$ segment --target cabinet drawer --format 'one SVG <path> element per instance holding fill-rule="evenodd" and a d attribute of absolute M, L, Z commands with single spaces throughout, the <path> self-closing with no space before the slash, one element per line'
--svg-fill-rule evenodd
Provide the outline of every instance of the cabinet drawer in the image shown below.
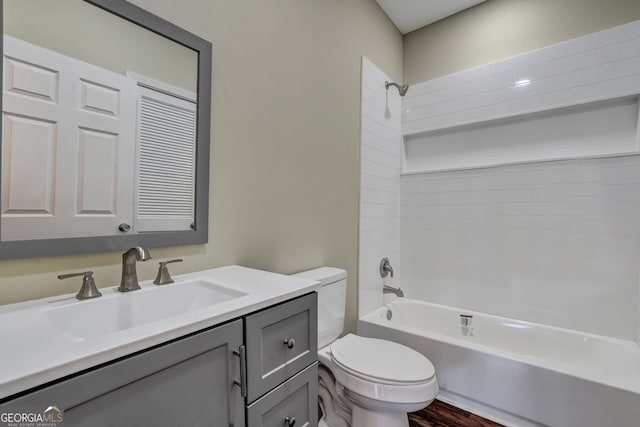
<path fill-rule="evenodd" d="M 247 427 L 285 427 L 289 426 L 302 427 L 316 427 L 318 422 L 317 395 L 317 362 L 316 362 L 255 402 L 247 407 Z"/>
<path fill-rule="evenodd" d="M 317 360 L 317 295 L 315 292 L 245 317 L 245 330 L 247 362 L 247 382 L 248 386 L 247 401 L 251 402 L 285 381 L 289 378 Z"/>

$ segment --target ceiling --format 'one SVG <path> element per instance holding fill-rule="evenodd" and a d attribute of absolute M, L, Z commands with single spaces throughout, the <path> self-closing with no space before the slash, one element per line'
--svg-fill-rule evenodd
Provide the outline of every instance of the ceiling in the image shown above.
<path fill-rule="evenodd" d="M 376 0 L 381 7 L 390 18 L 403 35 L 439 20 L 485 1 L 487 0 Z"/>

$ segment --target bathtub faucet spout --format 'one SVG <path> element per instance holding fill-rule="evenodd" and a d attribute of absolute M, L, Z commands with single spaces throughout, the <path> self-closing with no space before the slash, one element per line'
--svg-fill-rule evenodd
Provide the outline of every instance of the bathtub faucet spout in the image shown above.
<path fill-rule="evenodd" d="M 401 288 L 398 287 L 398 288 L 387 285 L 383 285 L 383 294 L 391 293 L 394 294 L 399 297 L 404 297 L 404 294 Z"/>

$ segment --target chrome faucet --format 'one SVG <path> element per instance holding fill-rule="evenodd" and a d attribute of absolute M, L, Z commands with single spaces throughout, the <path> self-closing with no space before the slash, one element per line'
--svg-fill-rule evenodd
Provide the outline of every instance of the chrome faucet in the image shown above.
<path fill-rule="evenodd" d="M 394 294 L 399 297 L 404 297 L 404 293 L 401 288 L 398 287 L 398 288 L 387 285 L 383 285 L 383 294 L 385 294 L 389 293 Z"/>
<path fill-rule="evenodd" d="M 136 268 L 136 261 L 146 261 L 152 257 L 147 249 L 140 247 L 134 247 L 122 254 L 122 270 L 121 283 L 117 290 L 121 292 L 126 292 L 140 289 L 138 282 Z"/>
<path fill-rule="evenodd" d="M 393 268 L 391 267 L 389 259 L 385 257 L 381 260 L 379 269 L 381 277 L 384 278 L 388 275 L 392 277 L 394 276 Z"/>

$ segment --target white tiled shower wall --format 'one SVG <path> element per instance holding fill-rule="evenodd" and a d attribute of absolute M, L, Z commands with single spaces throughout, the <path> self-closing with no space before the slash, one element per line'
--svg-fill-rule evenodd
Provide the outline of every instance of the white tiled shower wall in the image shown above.
<path fill-rule="evenodd" d="M 359 314 L 363 315 L 379 307 L 382 303 L 382 292 L 383 280 L 378 273 L 380 261 L 383 257 L 388 257 L 396 271 L 400 268 L 400 183 L 401 161 L 401 106 L 399 94 L 395 88 L 385 89 L 385 81 L 392 80 L 364 56 L 362 62 L 362 80 L 361 96 L 362 100 L 361 129 L 361 187 L 360 210 L 359 287 Z M 394 279 L 389 278 L 388 283 L 394 283 L 400 279 L 394 273 Z"/>
<path fill-rule="evenodd" d="M 626 339 L 634 340 L 638 300 L 638 266 L 640 259 L 640 155 L 626 157 L 534 163 L 472 170 L 404 176 L 402 180 L 402 269 L 404 286 L 411 297 L 447 305 Z"/>
<path fill-rule="evenodd" d="M 360 315 L 379 305 L 379 299 L 367 298 L 365 288 L 372 290 L 370 272 L 380 260 L 366 259 L 372 254 L 395 254 L 393 226 L 398 223 L 401 230 L 401 269 L 401 284 L 408 296 L 537 322 L 640 341 L 640 173 L 640 156 L 542 162 L 402 176 L 402 200 L 399 220 L 391 202 L 397 198 L 390 169 L 385 176 L 386 193 L 372 180 L 366 180 L 365 144 L 378 138 L 395 142 L 394 127 L 385 127 L 381 138 L 375 127 L 370 127 L 363 101 L 363 171 L 361 211 Z M 595 101 L 640 94 L 640 21 L 628 24 L 504 60 L 412 86 L 403 102 L 402 135 L 417 139 L 421 133 Z M 386 208 L 378 210 L 378 224 L 390 225 L 380 235 L 364 216 L 370 215 L 366 205 L 377 196 Z M 402 155 L 401 142 L 396 153 L 386 152 L 390 159 Z M 363 64 L 363 99 L 365 94 Z"/>

